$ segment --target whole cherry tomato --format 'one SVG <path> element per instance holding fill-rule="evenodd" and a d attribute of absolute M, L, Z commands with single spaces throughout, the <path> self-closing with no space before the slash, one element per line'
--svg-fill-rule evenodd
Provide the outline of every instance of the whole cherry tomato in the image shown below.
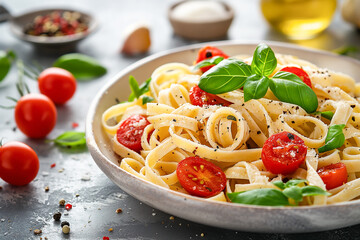
<path fill-rule="evenodd" d="M 281 132 L 273 135 L 266 140 L 262 149 L 262 153 L 261 155 L 263 163 L 267 170 L 275 174 L 289 174 L 295 171 L 305 159 L 307 152 L 307 148 L 302 139 L 295 135 L 291 133 L 287 132 Z"/>
<path fill-rule="evenodd" d="M 34 150 L 27 145 L 20 142 L 15 141 L 13 142 L 9 142 L 5 144 L 0 147 L 0 177 L 6 182 L 10 184 L 18 186 L 25 185 L 31 182 L 36 176 L 38 172 L 39 168 L 39 162 L 38 157 Z"/>
<path fill-rule="evenodd" d="M 214 196 L 218 194 L 223 191 L 226 186 L 226 176 L 220 167 L 219 167 L 214 164 L 199 157 L 189 157 L 179 162 L 176 171 L 178 179 L 183 188 L 192 195 L 203 197 L 209 197 Z"/>
<path fill-rule="evenodd" d="M 311 88 L 312 88 L 312 85 L 311 80 L 309 76 L 303 69 L 296 67 L 286 67 L 280 70 L 281 71 L 288 72 L 292 73 L 296 75 L 307 85 Z"/>
<path fill-rule="evenodd" d="M 326 189 L 329 190 L 340 186 L 347 182 L 348 173 L 347 172 L 346 165 L 343 163 L 335 163 L 337 164 L 332 164 L 321 168 L 317 171 L 319 175 L 323 181 L 326 186 Z"/>
<path fill-rule="evenodd" d="M 55 67 L 50 67 L 52 68 L 48 68 L 41 72 L 38 78 L 38 84 L 40 92 L 48 97 L 56 104 L 63 104 L 72 98 L 76 90 L 76 80 L 72 74 L 67 70 Z"/>
<path fill-rule="evenodd" d="M 47 136 L 52 130 L 56 124 L 57 112 L 54 103 L 46 96 L 42 94 L 32 93 L 25 95 L 19 99 L 15 107 L 15 120 L 18 127 L 24 134 L 31 138 L 43 138 Z"/>
<path fill-rule="evenodd" d="M 199 50 L 198 55 L 196 62 L 197 63 L 209 58 L 215 57 L 216 56 L 220 56 L 226 58 L 230 57 L 227 55 L 219 49 L 215 47 L 211 46 L 205 46 Z M 207 71 L 215 65 L 210 65 L 212 66 L 209 66 L 201 68 L 200 69 L 203 73 Z"/>
<path fill-rule="evenodd" d="M 150 124 L 150 123 L 145 116 L 141 115 L 137 114 L 136 115 L 132 115 L 122 122 L 122 123 L 117 131 L 117 139 L 119 143 L 132 150 L 138 152 L 142 149 L 141 142 L 141 138 L 143 133 L 146 126 Z"/>
<path fill-rule="evenodd" d="M 217 96 L 218 95 L 208 93 L 199 88 L 199 87 L 200 86 L 196 85 L 190 89 L 189 94 L 191 104 L 198 106 L 209 105 L 215 105 L 228 106 L 233 103 L 228 101 Z"/>

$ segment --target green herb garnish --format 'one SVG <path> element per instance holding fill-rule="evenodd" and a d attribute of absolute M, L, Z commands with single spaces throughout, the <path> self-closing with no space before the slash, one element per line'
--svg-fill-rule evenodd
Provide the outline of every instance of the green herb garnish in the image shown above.
<path fill-rule="evenodd" d="M 334 113 L 330 111 L 327 111 L 321 112 L 318 111 L 313 114 L 319 114 L 323 117 L 329 120 L 332 120 L 332 118 L 334 114 Z"/>
<path fill-rule="evenodd" d="M 12 63 L 13 61 L 16 57 L 15 53 L 12 51 L 0 51 L 0 82 L 2 82 L 4 80 L 11 68 Z"/>
<path fill-rule="evenodd" d="M 270 47 L 263 43 L 259 44 L 254 52 L 253 59 L 251 66 L 240 60 L 234 59 L 225 59 L 209 70 L 200 77 L 199 87 L 206 92 L 214 94 L 219 94 L 232 91 L 244 86 L 244 100 L 247 101 L 264 97 L 269 87 L 276 97 L 280 100 L 284 102 L 295 104 L 301 107 L 309 113 L 315 112 L 318 106 L 318 102 L 317 97 L 313 90 L 302 81 L 299 77 L 292 73 L 286 72 L 278 72 L 273 77 L 269 77 L 275 69 L 277 65 L 277 61 L 274 53 Z"/>
<path fill-rule="evenodd" d="M 56 144 L 63 147 L 82 147 L 86 145 L 86 141 L 85 134 L 84 132 L 68 131 L 60 135 L 56 138 L 49 141 L 53 141 Z"/>
<path fill-rule="evenodd" d="M 325 195 L 327 196 L 331 194 L 317 186 L 311 186 L 307 185 L 307 181 L 302 179 L 294 179 L 287 182 L 286 184 L 281 181 L 272 182 L 274 185 L 281 189 L 281 190 L 269 188 L 261 189 L 256 189 L 247 191 L 231 193 L 227 194 L 231 202 L 245 204 L 253 205 L 272 206 L 293 206 L 289 200 L 291 199 L 295 202 L 295 206 L 304 199 L 302 197 L 320 195 Z"/>
<path fill-rule="evenodd" d="M 345 140 L 345 136 L 343 132 L 343 130 L 345 126 L 345 124 L 341 124 L 337 125 L 333 125 L 329 127 L 327 135 L 325 141 L 325 145 L 319 148 L 318 150 L 320 153 L 332 150 L 340 147 L 344 144 Z"/>
<path fill-rule="evenodd" d="M 53 65 L 53 66 L 65 69 L 72 73 L 77 80 L 86 80 L 102 76 L 107 72 L 106 68 L 101 65 L 97 60 L 89 56 L 83 54 L 75 53 L 69 53 L 71 54 L 66 54 L 57 59 Z"/>
<path fill-rule="evenodd" d="M 131 93 L 128 99 L 129 102 L 133 101 L 136 97 L 138 99 L 143 95 L 149 91 L 150 81 L 151 83 L 151 78 L 147 79 L 146 81 L 139 86 L 138 82 L 136 80 L 133 76 L 129 76 L 129 84 L 131 89 Z M 143 96 L 142 99 L 142 103 L 143 105 L 154 100 L 152 97 L 148 96 Z"/>
<path fill-rule="evenodd" d="M 216 65 L 222 61 L 225 58 L 220 56 L 216 56 L 211 58 L 205 59 L 202 61 L 201 61 L 194 66 L 193 67 L 194 70 L 197 70 L 201 68 L 210 66 L 215 65 Z"/>

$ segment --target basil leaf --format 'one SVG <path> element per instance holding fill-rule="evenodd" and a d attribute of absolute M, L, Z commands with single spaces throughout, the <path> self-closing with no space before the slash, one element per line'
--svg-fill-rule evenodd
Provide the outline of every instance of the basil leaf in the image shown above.
<path fill-rule="evenodd" d="M 203 67 L 207 67 L 209 66 L 216 65 L 221 62 L 224 58 L 224 57 L 219 56 L 215 56 L 215 57 L 203 60 L 196 64 L 193 68 L 195 70 L 197 70 Z"/>
<path fill-rule="evenodd" d="M 4 80 L 11 68 L 11 66 L 12 62 L 15 58 L 16 57 L 14 52 L 10 51 L 6 52 L 4 51 L 0 51 L 0 82 L 2 82 Z"/>
<path fill-rule="evenodd" d="M 133 76 L 129 76 L 129 84 L 132 92 L 129 97 L 128 100 L 128 101 L 132 101 L 136 98 L 138 98 L 142 95 L 149 91 L 150 81 L 151 83 L 151 78 L 148 79 L 143 83 L 139 86 L 137 81 L 136 80 Z"/>
<path fill-rule="evenodd" d="M 129 85 L 132 92 L 132 93 L 129 97 L 129 101 L 131 101 L 135 99 L 135 98 L 139 98 L 141 96 L 140 91 L 140 89 L 138 83 L 133 76 L 129 76 Z"/>
<path fill-rule="evenodd" d="M 57 137 L 56 139 L 52 140 L 53 141 L 58 145 L 65 147 L 80 146 L 84 146 L 86 143 L 85 133 L 84 132 L 68 131 L 69 132 L 65 132 Z"/>
<path fill-rule="evenodd" d="M 302 81 L 299 77 L 292 73 L 288 72 L 282 72 L 280 71 L 273 76 L 270 80 L 270 88 L 276 97 L 280 100 L 284 102 L 295 104 L 303 108 L 306 112 L 311 113 L 315 112 L 318 106 L 318 100 L 316 95 L 314 91 Z"/>
<path fill-rule="evenodd" d="M 323 117 L 329 120 L 332 120 L 332 118 L 334 114 L 333 112 L 329 111 L 321 112 L 317 111 L 316 113 L 315 111 L 315 114 L 319 114 Z"/>
<path fill-rule="evenodd" d="M 311 196 L 320 195 L 324 195 L 328 196 L 331 195 L 330 193 L 324 190 L 317 186 L 306 186 L 301 188 L 302 194 L 304 196 Z"/>
<path fill-rule="evenodd" d="M 346 56 L 351 55 L 351 53 L 354 53 L 359 52 L 360 49 L 358 47 L 349 45 L 350 46 L 344 46 L 334 50 L 332 51 L 334 52 L 341 55 L 345 55 Z"/>
<path fill-rule="evenodd" d="M 237 121 L 236 117 L 232 115 L 228 115 L 227 118 L 229 120 L 231 120 L 236 122 Z"/>
<path fill-rule="evenodd" d="M 277 60 L 274 53 L 271 48 L 267 45 L 263 43 L 260 43 L 257 47 L 255 51 L 254 50 L 253 59 L 251 65 L 251 69 L 253 74 L 256 74 L 262 76 L 269 76 L 275 69 L 277 65 Z"/>
<path fill-rule="evenodd" d="M 153 101 L 155 99 L 149 96 L 143 96 L 142 99 L 142 104 L 145 105 L 145 104 Z"/>
<path fill-rule="evenodd" d="M 107 72 L 106 68 L 101 65 L 98 61 L 93 58 L 83 54 L 75 53 L 69 53 L 71 54 L 66 54 L 57 59 L 53 65 L 55 67 L 57 67 L 65 69 L 72 73 L 76 79 L 80 80 L 78 79 L 86 80 L 102 76 L 103 75 Z"/>
<path fill-rule="evenodd" d="M 245 83 L 244 88 L 244 101 L 246 102 L 252 99 L 258 99 L 264 97 L 268 89 L 269 85 L 269 80 L 270 79 L 265 76 L 261 77 L 257 75 L 253 75 L 249 77 L 248 77 Z"/>
<path fill-rule="evenodd" d="M 285 184 L 281 181 L 276 181 L 271 183 L 275 184 L 274 185 L 281 189 L 285 189 Z"/>
<path fill-rule="evenodd" d="M 283 194 L 287 197 L 292 199 L 296 201 L 294 202 L 299 202 L 303 200 L 303 197 L 301 188 L 296 186 L 292 186 L 283 190 Z"/>
<path fill-rule="evenodd" d="M 253 205 L 270 206 L 288 206 L 290 205 L 288 199 L 283 193 L 282 191 L 275 189 L 270 188 L 267 188 L 263 189 L 256 189 L 242 192 L 230 193 L 227 194 L 231 202 L 245 204 Z"/>
<path fill-rule="evenodd" d="M 346 124 L 340 124 L 338 125 L 333 125 L 329 127 L 327 135 L 325 141 L 325 145 L 321 147 L 318 149 L 319 153 L 320 153 L 332 150 L 340 147 L 344 144 L 345 140 L 345 136 L 342 130 L 344 129 L 345 125 Z"/>
<path fill-rule="evenodd" d="M 229 92 L 237 89 L 243 86 L 246 80 L 251 74 L 251 67 L 247 64 L 240 60 L 236 59 L 225 59 L 215 66 L 206 72 L 200 77 L 200 81 L 198 85 L 201 89 L 209 93 L 215 94 L 219 94 Z"/>
<path fill-rule="evenodd" d="M 307 180 L 303 179 L 292 179 L 285 183 L 285 188 L 289 188 L 290 187 L 299 185 L 301 183 L 307 182 Z"/>

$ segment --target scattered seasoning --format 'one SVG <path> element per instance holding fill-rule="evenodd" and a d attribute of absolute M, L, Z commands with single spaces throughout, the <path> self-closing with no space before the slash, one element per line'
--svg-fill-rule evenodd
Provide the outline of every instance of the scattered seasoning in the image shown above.
<path fill-rule="evenodd" d="M 113 231 L 113 228 L 109 228 L 108 231 L 111 232 Z"/>
<path fill-rule="evenodd" d="M 77 197 L 78 197 L 81 195 L 79 194 L 74 195 Z"/>
<path fill-rule="evenodd" d="M 170 220 L 174 220 L 174 216 L 170 216 L 169 218 Z"/>
<path fill-rule="evenodd" d="M 64 225 L 62 228 L 62 232 L 65 234 L 69 234 L 70 231 L 70 227 L 68 225 Z"/>
<path fill-rule="evenodd" d="M 0 186 L 0 190 L 4 189 L 2 188 L 4 187 Z"/>
<path fill-rule="evenodd" d="M 70 223 L 66 221 L 62 221 L 64 222 L 61 222 L 61 227 L 64 227 L 65 225 L 70 226 Z"/>
<path fill-rule="evenodd" d="M 61 213 L 60 212 L 56 212 L 53 216 L 54 220 L 56 221 L 60 221 L 61 217 Z"/>
<path fill-rule="evenodd" d="M 64 170 L 64 168 L 62 168 L 57 171 L 60 173 L 62 173 Z"/>
<path fill-rule="evenodd" d="M 50 168 L 54 168 L 56 165 L 56 163 L 54 163 L 50 165 Z"/>
<path fill-rule="evenodd" d="M 45 192 L 48 192 L 50 190 L 49 186 L 47 186 L 44 188 Z"/>
<path fill-rule="evenodd" d="M 117 214 L 122 213 L 123 210 L 121 208 L 117 208 L 119 209 L 116 209 L 116 212 Z"/>
<path fill-rule="evenodd" d="M 34 232 L 35 235 L 38 235 L 42 233 L 42 230 L 40 229 L 35 229 Z"/>
<path fill-rule="evenodd" d="M 204 237 L 204 233 L 201 233 L 200 236 L 203 237 Z"/>
<path fill-rule="evenodd" d="M 106 236 L 105 237 L 104 235 L 103 240 L 110 240 L 110 238 Z"/>
<path fill-rule="evenodd" d="M 72 205 L 70 204 L 66 204 L 65 207 L 65 209 L 69 211 L 71 208 L 72 210 Z"/>
<path fill-rule="evenodd" d="M 78 127 L 80 125 L 78 123 L 74 122 L 73 121 L 72 126 L 73 129 Z"/>
<path fill-rule="evenodd" d="M 59 202 L 60 207 L 61 206 L 64 206 L 65 204 L 65 200 L 63 199 L 62 198 Z"/>

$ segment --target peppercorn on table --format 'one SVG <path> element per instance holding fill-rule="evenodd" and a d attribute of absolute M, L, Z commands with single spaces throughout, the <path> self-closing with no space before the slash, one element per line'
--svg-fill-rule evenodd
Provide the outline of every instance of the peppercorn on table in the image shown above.
<path fill-rule="evenodd" d="M 104 173 L 98 168 L 85 147 L 62 147 L 44 139 L 30 139 L 17 128 L 14 117 L 14 109 L 0 109 L 0 138 L 4 144 L 13 141 L 23 142 L 32 148 L 37 154 L 40 165 L 36 178 L 27 185 L 19 187 L 11 185 L 0 179 L 0 239 L 239 239 L 358 239 L 360 225 L 332 231 L 302 234 L 263 234 L 234 231 L 206 226 L 173 216 L 152 208 L 128 195 L 108 179 Z M 75 51 L 92 57 L 108 69 L 106 74 L 84 81 L 77 81 L 77 88 L 73 97 L 63 105 L 56 105 L 57 115 L 56 125 L 45 139 L 53 139 L 67 131 L 84 132 L 87 109 L 95 94 L 111 77 L 124 68 L 148 55 L 173 48 L 199 42 L 181 38 L 174 34 L 167 17 L 167 9 L 177 1 L 145 0 L 134 1 L 86 0 L 73 1 L 65 0 L 60 2 L 53 0 L 45 1 L 5 0 L 1 2 L 15 16 L 35 9 L 64 7 L 91 13 L 99 22 L 98 31 L 79 43 Z M 289 42 L 304 46 L 327 50 L 331 50 L 346 46 L 354 46 L 360 48 L 360 32 L 341 18 L 340 9 L 340 1 L 332 23 L 326 31 L 313 39 L 292 41 L 271 29 L 261 14 L 260 1 L 245 1 L 227 0 L 228 4 L 233 7 L 235 18 L 227 35 L 221 40 L 267 40 Z M 1 23 L 0 28 L 0 50 L 12 50 L 26 64 L 39 64 L 45 67 L 50 67 L 58 57 L 72 49 L 62 48 L 53 49 L 37 48 L 12 36 L 9 23 Z M 120 52 L 126 27 L 139 22 L 147 22 L 151 35 L 151 48 L 146 54 L 133 56 L 123 55 Z M 5 106 L 15 105 L 8 97 L 18 99 L 19 95 L 15 84 L 18 78 L 18 73 L 14 65 L 4 80 L 0 82 L 0 105 Z M 31 92 L 39 92 L 37 82 L 25 76 L 25 80 Z M 358 53 L 353 56 L 359 58 Z"/>

